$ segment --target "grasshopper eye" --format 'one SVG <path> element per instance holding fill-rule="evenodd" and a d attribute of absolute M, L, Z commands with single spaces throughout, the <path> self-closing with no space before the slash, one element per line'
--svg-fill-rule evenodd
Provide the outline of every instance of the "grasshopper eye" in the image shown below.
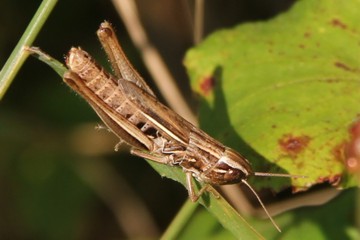
<path fill-rule="evenodd" d="M 213 171 L 219 174 L 218 179 L 222 179 L 217 183 L 220 185 L 229 184 L 233 184 L 241 182 L 242 180 L 247 178 L 247 176 L 241 169 L 233 168 L 235 167 L 229 165 L 228 163 L 230 160 L 225 157 L 223 157 L 218 162 L 215 167 Z"/>
<path fill-rule="evenodd" d="M 241 179 L 245 178 L 244 177 L 244 173 L 243 175 L 242 172 L 236 169 L 231 168 L 229 169 L 228 169 L 226 173 L 224 175 L 224 180 L 229 183 L 237 183 L 241 181 Z"/>

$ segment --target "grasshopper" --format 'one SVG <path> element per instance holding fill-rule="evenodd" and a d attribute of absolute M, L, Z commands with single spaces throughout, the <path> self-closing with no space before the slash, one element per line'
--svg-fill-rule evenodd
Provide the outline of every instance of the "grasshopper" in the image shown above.
<path fill-rule="evenodd" d="M 219 185 L 243 183 L 252 191 L 269 218 L 278 231 L 281 231 L 268 212 L 260 198 L 247 181 L 249 176 L 303 177 L 295 175 L 272 173 L 255 172 L 246 158 L 236 151 L 222 144 L 192 124 L 158 101 L 154 93 L 128 60 L 119 43 L 111 25 L 105 21 L 100 26 L 97 32 L 98 37 L 111 63 L 115 76 L 108 73 L 86 52 L 80 48 L 71 48 L 66 58 L 66 65 L 68 70 L 63 77 L 64 82 L 85 99 L 95 111 L 109 129 L 124 142 L 130 146 L 132 154 L 141 157 L 160 163 L 172 166 L 180 166 L 186 174 L 186 183 L 190 199 L 195 203 L 206 190 L 209 185 Z M 193 178 L 205 185 L 196 193 L 194 189 Z"/>

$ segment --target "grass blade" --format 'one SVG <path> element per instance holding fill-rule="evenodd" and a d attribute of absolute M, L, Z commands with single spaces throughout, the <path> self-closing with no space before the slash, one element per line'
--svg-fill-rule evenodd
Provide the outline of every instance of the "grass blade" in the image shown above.
<path fill-rule="evenodd" d="M 28 52 L 24 50 L 24 46 L 31 46 L 35 39 L 49 15 L 55 6 L 58 0 L 44 0 L 41 4 L 38 9 L 18 43 L 10 56 L 4 66 L 0 73 L 0 100 L 2 99 L 11 83 L 14 78 L 29 54 Z"/>

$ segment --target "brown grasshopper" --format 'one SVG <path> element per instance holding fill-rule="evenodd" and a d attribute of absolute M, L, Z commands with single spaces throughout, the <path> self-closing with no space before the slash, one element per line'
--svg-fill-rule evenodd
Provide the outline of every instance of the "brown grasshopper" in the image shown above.
<path fill-rule="evenodd" d="M 189 122 L 167 107 L 160 103 L 153 92 L 127 59 L 116 37 L 113 29 L 108 22 L 103 22 L 97 32 L 98 37 L 110 60 L 115 76 L 108 73 L 86 52 L 79 48 L 71 48 L 66 58 L 66 64 L 68 69 L 63 78 L 66 84 L 79 94 L 89 103 L 109 129 L 123 141 L 131 146 L 131 153 L 138 156 L 160 163 L 172 166 L 180 166 L 186 174 L 187 187 L 190 199 L 194 202 L 206 191 L 208 185 L 219 185 L 243 183 L 252 191 L 276 228 L 280 230 L 266 209 L 260 198 L 248 183 L 247 178 L 252 175 L 263 176 L 302 177 L 293 175 L 283 174 L 254 172 L 248 160 L 236 151 L 222 144 Z M 199 192 L 195 193 L 192 178 L 205 184 Z"/>

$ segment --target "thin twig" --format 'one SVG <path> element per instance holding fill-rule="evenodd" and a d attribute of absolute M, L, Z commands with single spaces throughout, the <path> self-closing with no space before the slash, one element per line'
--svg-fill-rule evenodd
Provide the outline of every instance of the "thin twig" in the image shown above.
<path fill-rule="evenodd" d="M 195 45 L 201 42 L 201 41 L 203 37 L 204 19 L 204 0 L 195 0 L 195 4 L 194 21 L 194 41 Z"/>

